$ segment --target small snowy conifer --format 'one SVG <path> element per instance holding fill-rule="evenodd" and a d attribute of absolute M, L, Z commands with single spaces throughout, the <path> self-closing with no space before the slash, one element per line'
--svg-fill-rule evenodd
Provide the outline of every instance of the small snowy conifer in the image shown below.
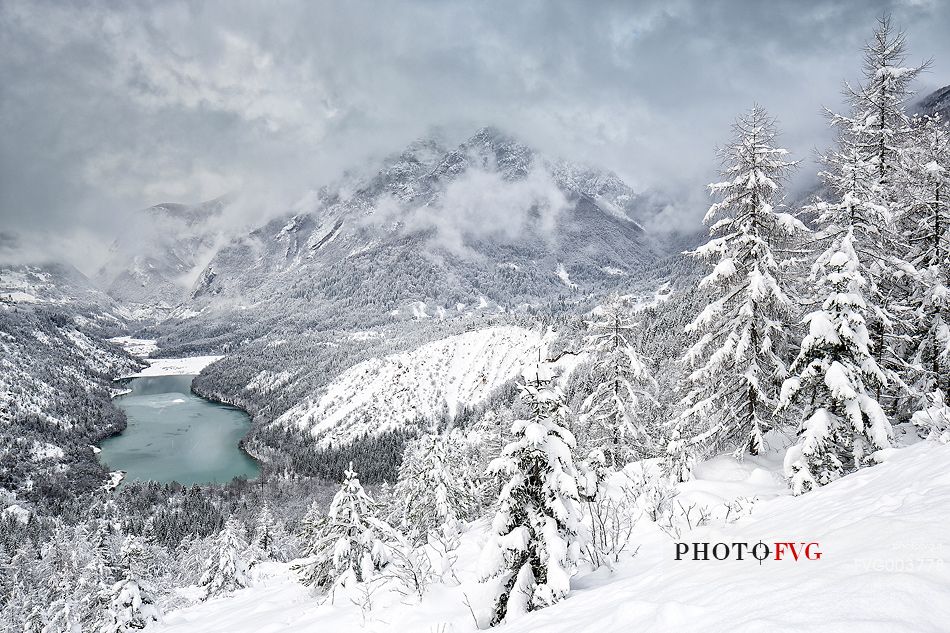
<path fill-rule="evenodd" d="M 530 419 L 516 420 L 512 429 L 514 437 L 490 467 L 507 475 L 508 479 L 501 491 L 498 510 L 492 522 L 490 539 L 483 550 L 481 563 L 484 579 L 501 578 L 501 587 L 495 603 L 492 625 L 500 624 L 511 612 L 535 610 L 557 602 L 568 593 L 573 569 L 579 557 L 584 531 L 573 453 L 575 441 L 564 420 L 563 396 L 550 377 L 539 368 L 521 389 L 531 411 Z"/>
<path fill-rule="evenodd" d="M 631 460 L 654 457 L 658 450 L 654 444 L 657 434 L 640 414 L 639 408 L 643 399 L 653 400 L 656 386 L 650 374 L 647 360 L 640 355 L 634 344 L 635 324 L 629 309 L 619 295 L 613 294 L 607 302 L 596 310 L 593 319 L 587 322 L 589 334 L 585 341 L 585 350 L 593 360 L 592 374 L 595 384 L 593 391 L 583 402 L 584 420 L 591 426 L 595 444 L 602 449 L 608 466 L 619 467 Z"/>
<path fill-rule="evenodd" d="M 304 526 L 304 537 L 307 549 L 306 554 L 310 561 L 297 567 L 302 573 L 302 580 L 306 584 L 329 589 L 332 596 L 337 587 L 355 588 L 355 585 L 373 580 L 378 571 L 391 561 L 390 545 L 397 538 L 394 530 L 377 516 L 378 506 L 365 492 L 351 464 L 344 474 L 344 480 L 339 491 L 335 494 L 326 517 L 318 517 L 310 512 Z"/>
<path fill-rule="evenodd" d="M 249 580 L 247 574 L 247 564 L 243 557 L 247 547 L 242 535 L 244 529 L 235 519 L 229 519 L 221 531 L 214 540 L 211 551 L 207 557 L 199 584 L 204 590 L 205 599 L 234 591 L 249 586 Z"/>
<path fill-rule="evenodd" d="M 799 432 L 799 442 L 787 451 L 784 468 L 796 495 L 824 485 L 857 468 L 875 462 L 875 452 L 890 447 L 892 432 L 890 422 L 873 394 L 886 377 L 872 356 L 867 323 L 868 306 L 863 294 L 866 282 L 860 273 L 858 257 L 854 247 L 854 232 L 849 227 L 818 259 L 813 268 L 813 277 L 824 300 L 820 308 L 805 316 L 808 331 L 792 369 L 796 375 L 784 382 L 782 402 L 785 407 L 794 399 L 803 407 L 804 413 Z"/>

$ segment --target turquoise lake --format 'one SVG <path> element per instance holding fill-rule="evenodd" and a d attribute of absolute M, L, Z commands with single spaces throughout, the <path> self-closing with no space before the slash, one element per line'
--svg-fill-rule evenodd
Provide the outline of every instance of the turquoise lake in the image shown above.
<path fill-rule="evenodd" d="M 128 426 L 121 434 L 102 440 L 99 458 L 112 470 L 126 471 L 126 480 L 176 481 L 183 484 L 204 483 L 226 483 L 238 475 L 253 479 L 259 475 L 259 464 L 240 449 L 239 444 L 250 428 L 250 417 L 240 409 L 206 400 L 191 393 L 190 386 L 194 375 L 145 377 L 130 379 L 126 385 L 133 392 L 115 398 L 115 404 L 127 414 Z"/>

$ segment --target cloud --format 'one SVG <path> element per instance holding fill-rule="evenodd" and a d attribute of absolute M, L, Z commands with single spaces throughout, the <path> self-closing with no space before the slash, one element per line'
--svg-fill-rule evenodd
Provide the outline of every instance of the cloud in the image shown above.
<path fill-rule="evenodd" d="M 365 221 L 377 225 L 393 225 L 408 233 L 423 231 L 429 233 L 428 246 L 443 249 L 463 257 L 476 256 L 466 243 L 470 240 L 493 239 L 512 240 L 529 233 L 550 241 L 554 238 L 559 216 L 568 208 L 568 201 L 548 172 L 535 165 L 523 179 L 509 181 L 499 172 L 470 169 L 447 185 L 432 204 L 405 209 L 393 200 L 384 200 Z"/>
<path fill-rule="evenodd" d="M 630 2 L 400 2 L 286 0 L 277 6 L 250 0 L 109 3 L 8 0 L 0 4 L 0 198 L 0 230 L 22 234 L 24 243 L 59 242 L 80 266 L 88 250 L 105 248 L 134 211 L 164 201 L 196 202 L 239 189 L 246 204 L 234 205 L 233 230 L 288 210 L 303 193 L 336 178 L 342 170 L 398 149 L 434 125 L 461 139 L 483 124 L 500 126 L 545 153 L 604 165 L 639 189 L 661 189 L 672 201 L 670 223 L 697 223 L 705 207 L 704 188 L 716 166 L 714 147 L 726 139 L 733 116 L 758 101 L 780 119 L 786 145 L 802 158 L 831 138 L 819 107 L 837 105 L 841 80 L 857 77 L 861 47 L 883 10 L 907 30 L 914 59 L 936 57 L 936 65 L 920 86 L 924 91 L 950 82 L 950 41 L 946 40 L 950 9 L 941 3 L 848 0 L 795 3 L 681 0 Z"/>

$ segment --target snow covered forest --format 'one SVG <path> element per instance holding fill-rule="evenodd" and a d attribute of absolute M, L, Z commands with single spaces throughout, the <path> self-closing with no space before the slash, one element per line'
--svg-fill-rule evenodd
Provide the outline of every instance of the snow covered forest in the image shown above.
<path fill-rule="evenodd" d="M 944 107 L 920 100 L 914 86 L 929 63 L 913 64 L 903 32 L 885 16 L 874 26 L 860 60 L 862 81 L 845 84 L 845 108 L 824 113 L 836 140 L 818 156 L 817 186 L 800 197 L 788 193 L 793 173 L 815 168 L 806 148 L 783 148 L 781 125 L 762 104 L 737 114 L 717 153 L 721 168 L 701 235 L 654 236 L 643 226 L 655 205 L 611 175 L 545 159 L 505 134 L 486 127 L 457 149 L 417 143 L 365 178 L 322 189 L 313 213 L 293 212 L 224 245 L 203 263 L 202 274 L 186 299 L 141 295 L 160 265 L 131 267 L 102 291 L 59 270 L 3 266 L 0 275 L 0 632 L 37 633 L 312 631 L 558 631 L 825 630 L 938 631 L 950 620 L 945 524 L 950 515 L 950 133 Z M 243 446 L 261 465 L 261 479 L 202 485 L 113 480 L 93 445 L 126 428 L 115 381 L 145 364 L 114 341 L 127 334 L 156 342 L 160 356 L 223 355 L 194 378 L 194 393 L 248 411 L 253 423 Z M 380 216 L 381 199 L 397 210 L 438 208 L 462 173 L 485 168 L 499 190 L 544 179 L 546 198 L 531 198 L 531 221 L 554 227 L 515 236 L 462 238 L 464 253 L 432 242 L 433 228 Z M 754 562 L 673 562 L 674 543 L 772 539 L 821 540 L 825 557 L 777 574 Z M 866 548 L 886 557 L 885 538 L 934 548 L 899 575 L 858 566 Z M 191 245 L 202 249 L 221 241 L 209 234 Z M 559 204 L 565 216 L 544 215 Z"/>

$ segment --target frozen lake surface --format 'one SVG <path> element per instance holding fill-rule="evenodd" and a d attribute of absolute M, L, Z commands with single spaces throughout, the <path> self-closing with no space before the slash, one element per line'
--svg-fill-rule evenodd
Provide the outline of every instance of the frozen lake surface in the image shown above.
<path fill-rule="evenodd" d="M 126 480 L 176 481 L 183 484 L 202 483 L 226 483 L 238 475 L 253 479 L 259 475 L 258 463 L 240 449 L 239 442 L 250 429 L 250 419 L 246 413 L 237 408 L 212 402 L 194 395 L 189 389 L 194 375 L 168 375 L 129 379 L 127 386 L 133 392 L 116 398 L 116 403 L 128 416 L 128 427 L 121 434 L 101 441 L 99 458 L 111 469 L 126 471 Z"/>

